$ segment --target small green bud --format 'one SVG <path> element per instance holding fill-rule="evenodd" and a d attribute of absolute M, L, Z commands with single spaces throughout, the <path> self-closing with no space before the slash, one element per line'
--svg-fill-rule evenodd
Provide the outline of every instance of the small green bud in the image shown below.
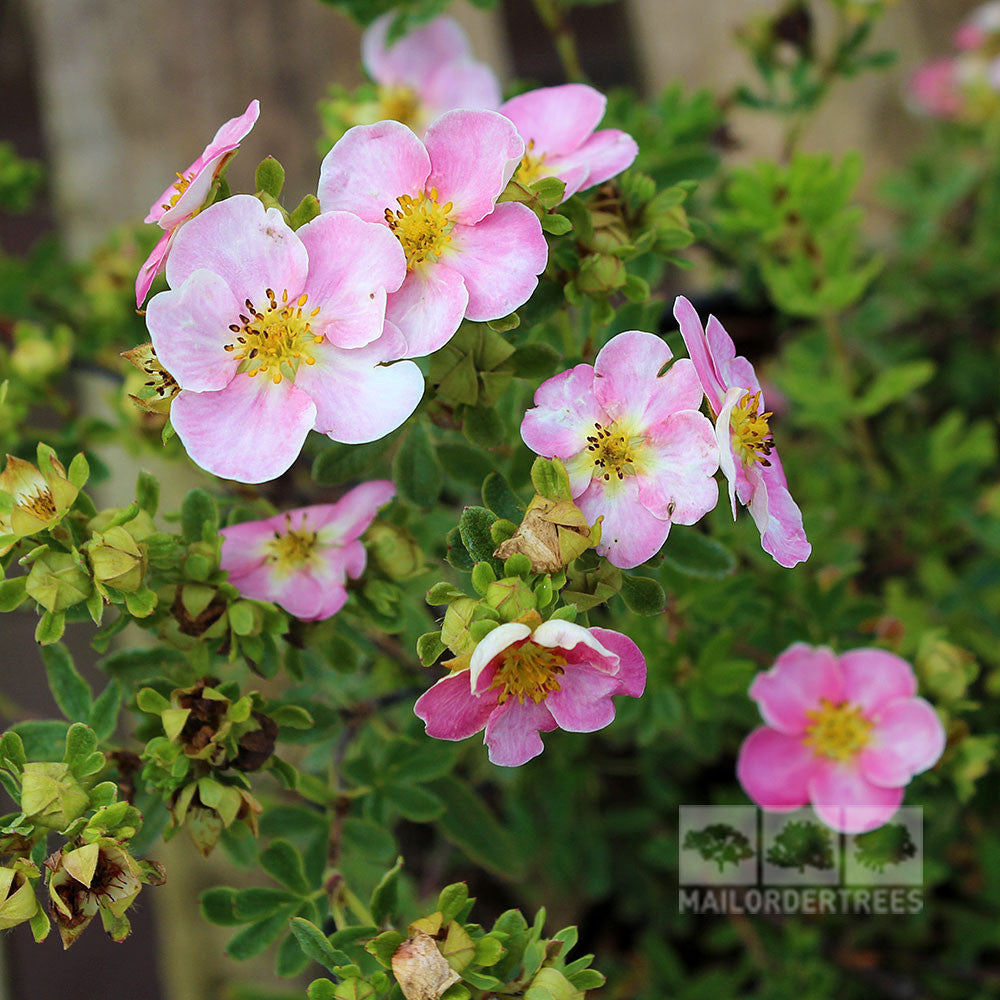
<path fill-rule="evenodd" d="M 40 907 L 31 882 L 39 877 L 39 869 L 28 859 L 18 859 L 8 866 L 0 867 L 0 930 L 5 930 L 32 919 Z"/>
<path fill-rule="evenodd" d="M 624 263 L 619 258 L 606 254 L 597 253 L 584 258 L 575 281 L 576 286 L 585 293 L 605 293 L 617 290 L 625 284 L 627 275 Z"/>
<path fill-rule="evenodd" d="M 136 592 L 143 584 L 147 567 L 146 548 L 138 543 L 126 527 L 117 525 L 104 532 L 97 532 L 84 547 L 89 557 L 95 581 L 127 593 Z"/>
<path fill-rule="evenodd" d="M 62 762 L 27 762 L 24 767 L 21 779 L 21 808 L 28 820 L 34 825 L 62 831 L 85 812 L 89 804 L 89 795 L 81 786 L 67 764 Z"/>
<path fill-rule="evenodd" d="M 449 605 L 444 618 L 441 631 L 441 640 L 457 655 L 471 653 L 476 644 L 468 634 L 468 629 L 477 606 L 478 602 L 472 598 L 462 597 L 454 601 Z"/>
<path fill-rule="evenodd" d="M 536 610 L 537 603 L 534 591 L 519 577 L 507 577 L 490 584 L 487 589 L 486 598 L 487 603 L 496 610 L 504 621 L 514 621 L 527 612 Z"/>
<path fill-rule="evenodd" d="M 404 528 L 382 521 L 375 521 L 365 533 L 365 544 L 372 558 L 381 571 L 392 580 L 404 580 L 421 572 L 424 567 L 424 558 L 420 546 Z"/>
<path fill-rule="evenodd" d="M 41 606 L 51 612 L 61 612 L 87 599 L 92 592 L 93 583 L 89 575 L 81 568 L 71 553 L 46 550 L 31 565 L 25 584 L 26 593 Z"/>

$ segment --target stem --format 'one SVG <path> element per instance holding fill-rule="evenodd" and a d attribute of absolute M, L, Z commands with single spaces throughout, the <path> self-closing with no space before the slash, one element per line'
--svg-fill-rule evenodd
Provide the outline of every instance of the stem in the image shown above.
<path fill-rule="evenodd" d="M 568 309 L 560 309 L 557 315 L 557 322 L 561 338 L 564 357 L 567 359 L 577 356 L 577 347 Z"/>
<path fill-rule="evenodd" d="M 543 23 L 551 35 L 564 72 L 570 81 L 582 81 L 585 77 L 579 57 L 574 36 L 558 0 L 533 0 L 534 7 Z"/>

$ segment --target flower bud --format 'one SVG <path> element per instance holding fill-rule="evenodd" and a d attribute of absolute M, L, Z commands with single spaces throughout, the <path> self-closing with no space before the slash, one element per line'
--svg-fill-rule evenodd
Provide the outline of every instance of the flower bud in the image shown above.
<path fill-rule="evenodd" d="M 26 593 L 45 609 L 53 613 L 63 611 L 87 599 L 91 594 L 93 587 L 92 579 L 79 565 L 72 553 L 46 550 L 32 564 L 25 583 Z"/>
<path fill-rule="evenodd" d="M 39 877 L 38 868 L 31 862 L 25 859 L 18 859 L 11 865 L 0 867 L 0 930 L 5 930 L 32 919 L 40 907 L 31 881 Z"/>
<path fill-rule="evenodd" d="M 508 577 L 493 582 L 487 587 L 486 602 L 497 611 L 503 620 L 509 622 L 517 620 L 526 613 L 536 609 L 537 603 L 534 591 L 519 577 Z"/>
<path fill-rule="evenodd" d="M 441 631 L 441 641 L 457 655 L 465 653 L 471 653 L 475 647 L 476 643 L 468 633 L 468 629 L 477 606 L 478 602 L 472 598 L 462 597 L 450 603 L 445 614 Z"/>
<path fill-rule="evenodd" d="M 84 547 L 89 557 L 96 582 L 126 593 L 135 593 L 143 584 L 147 566 L 145 546 L 139 544 L 124 526 L 116 525 L 103 532 L 96 533 Z"/>
<path fill-rule="evenodd" d="M 5 467 L 0 476 L 0 491 L 9 495 L 11 503 L 8 513 L 0 513 L 0 535 L 10 535 L 15 540 L 33 535 L 56 525 L 74 503 L 80 488 L 69 480 L 65 469 L 49 446 L 38 444 L 39 466 L 8 454 Z M 0 549 L 0 554 L 10 550 L 12 542 Z"/>
<path fill-rule="evenodd" d="M 29 384 L 41 384 L 66 368 L 70 359 L 72 344 L 72 332 L 67 326 L 59 324 L 51 333 L 35 323 L 19 322 L 13 327 L 14 347 L 10 355 L 10 365 L 13 372 L 23 381 Z"/>
<path fill-rule="evenodd" d="M 583 259 L 575 283 L 579 290 L 585 293 L 605 293 L 616 290 L 624 285 L 627 275 L 624 263 L 617 257 L 608 254 L 596 253 Z"/>
<path fill-rule="evenodd" d="M 370 526 L 365 535 L 366 546 L 372 558 L 385 575 L 393 580 L 404 580 L 422 571 L 424 564 L 424 558 L 419 545 L 405 529 L 383 521 L 376 521 Z"/>
<path fill-rule="evenodd" d="M 67 764 L 62 762 L 28 762 L 24 766 L 21 778 L 21 808 L 28 820 L 35 825 L 56 830 L 65 829 L 86 810 L 89 804 L 89 795 L 81 786 Z"/>
<path fill-rule="evenodd" d="M 940 632 L 927 632 L 921 639 L 915 660 L 918 673 L 930 692 L 945 701 L 956 701 L 964 697 L 969 685 L 979 673 L 979 667 L 973 655 L 966 650 L 945 640 Z"/>
<path fill-rule="evenodd" d="M 521 524 L 512 537 L 503 542 L 494 552 L 495 556 L 505 560 L 514 554 L 521 553 L 529 558 L 533 571 L 537 573 L 555 573 L 572 562 L 581 554 L 600 540 L 600 523 L 591 528 L 586 518 L 572 500 L 553 501 L 537 494 L 529 505 Z"/>

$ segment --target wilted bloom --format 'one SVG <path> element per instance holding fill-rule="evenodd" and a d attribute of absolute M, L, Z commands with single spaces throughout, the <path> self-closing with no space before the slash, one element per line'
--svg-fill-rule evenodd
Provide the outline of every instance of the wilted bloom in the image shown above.
<path fill-rule="evenodd" d="M 717 504 L 719 490 L 713 477 L 718 468 L 718 449 L 709 420 L 698 411 L 702 392 L 694 366 L 689 359 L 678 359 L 660 376 L 673 355 L 665 342 L 653 334 L 630 330 L 615 337 L 600 351 L 593 366 L 582 364 L 544 381 L 534 396 L 535 407 L 527 411 L 520 427 L 523 440 L 537 455 L 564 460 L 575 502 L 591 525 L 603 516 L 598 552 L 620 568 L 633 568 L 656 554 L 665 542 L 672 523 L 693 524 Z"/>
<path fill-rule="evenodd" d="M 391 12 L 376 19 L 365 32 L 362 41 L 363 66 L 378 87 L 377 120 L 394 119 L 410 127 L 418 134 L 422 134 L 429 123 L 445 112 L 454 109 L 495 110 L 502 101 L 500 85 L 492 68 L 471 58 L 468 40 L 461 26 L 451 18 L 439 17 L 411 31 L 391 44 L 386 41 L 395 14 Z"/>
<path fill-rule="evenodd" d="M 170 251 L 173 240 L 182 225 L 199 213 L 210 193 L 214 182 L 238 148 L 240 143 L 252 129 L 259 115 L 259 103 L 256 99 L 251 101 L 244 113 L 224 123 L 197 159 L 182 173 L 176 174 L 177 178 L 152 205 L 144 221 L 159 225 L 165 232 L 139 271 L 136 281 L 136 295 L 137 307 L 141 307 L 155 278 L 159 274 Z"/>
<path fill-rule="evenodd" d="M 534 627 L 519 621 L 498 625 L 474 647 L 469 668 L 444 677 L 418 699 L 414 709 L 431 737 L 452 740 L 466 739 L 484 729 L 491 762 L 503 766 L 519 766 L 543 751 L 540 733 L 560 728 L 570 732 L 592 732 L 608 726 L 615 717 L 614 695 L 641 696 L 645 687 L 646 663 L 638 647 L 624 635 L 602 628 L 587 628 L 554 618 Z"/>
<path fill-rule="evenodd" d="M 761 535 L 761 546 L 782 566 L 791 567 L 809 557 L 811 549 L 803 528 L 801 512 L 789 494 L 786 478 L 772 438 L 761 387 L 753 367 L 745 357 L 736 356 L 733 341 L 719 322 L 710 315 L 706 332 L 692 304 L 681 295 L 675 300 L 674 311 L 684 341 L 698 374 L 711 411 L 715 417 L 721 468 L 727 480 L 734 519 L 737 499 L 747 507 Z"/>
<path fill-rule="evenodd" d="M 159 362 L 150 342 L 123 352 L 121 356 L 146 376 L 137 392 L 129 394 L 130 399 L 139 407 L 150 413 L 168 413 L 173 399 L 180 390 L 178 384 Z"/>
<path fill-rule="evenodd" d="M 457 111 L 446 112 L 431 125 L 423 141 L 405 126 L 392 120 L 350 129 L 329 152 L 322 163 L 318 195 L 323 211 L 342 210 L 387 227 L 405 251 L 407 275 L 398 291 L 390 290 L 385 316 L 405 336 L 409 358 L 429 354 L 446 344 L 464 319 L 483 321 L 504 317 L 529 299 L 547 262 L 547 245 L 537 216 L 526 206 L 511 202 L 496 204 L 525 151 L 512 123 L 494 111 Z"/>
<path fill-rule="evenodd" d="M 946 742 L 943 727 L 931 704 L 916 696 L 917 681 L 909 664 L 894 654 L 874 648 L 854 650 L 838 656 L 828 648 L 796 643 L 779 656 L 772 670 L 757 675 L 749 690 L 766 724 L 750 734 L 741 748 L 736 773 L 746 793 L 762 808 L 778 812 L 792 811 L 811 802 L 820 819 L 835 829 L 852 833 L 872 829 L 885 823 L 902 803 L 906 783 L 938 761 Z"/>
<path fill-rule="evenodd" d="M 194 462 L 217 476 L 252 483 L 275 479 L 291 466 L 311 428 L 347 444 L 376 440 L 398 427 L 415 408 L 423 393 L 423 376 L 409 360 L 382 366 L 405 355 L 404 339 L 384 319 L 386 292 L 400 287 L 406 266 L 399 245 L 385 229 L 342 212 L 327 212 L 293 233 L 277 209 L 267 209 L 252 195 L 236 195 L 206 209 L 179 232 L 165 269 L 170 289 L 151 298 L 145 317 L 157 357 L 182 389 L 171 404 L 171 422 Z"/>
<path fill-rule="evenodd" d="M 637 157 L 638 147 L 632 136 L 618 129 L 595 130 L 603 117 L 607 101 L 605 96 L 593 88 L 582 84 L 572 83 L 530 91 L 512 98 L 499 111 L 513 122 L 525 144 L 525 152 L 517 179 L 527 185 L 543 177 L 554 176 L 566 182 L 565 197 L 608 180 L 628 168 Z"/>
<path fill-rule="evenodd" d="M 261 521 L 240 523 L 223 529 L 221 567 L 229 572 L 230 581 L 245 597 L 276 602 L 292 615 L 307 621 L 325 619 L 338 612 L 347 600 L 346 580 L 360 576 L 366 566 L 366 550 L 360 539 L 380 508 L 393 498 L 396 490 L 390 481 L 380 480 L 360 484 L 334 504 L 315 505 L 289 511 Z"/>
<path fill-rule="evenodd" d="M 87 809 L 90 799 L 67 763 L 61 762 L 29 762 L 24 765 L 21 777 L 20 808 L 29 821 L 36 826 L 57 830 L 65 829 Z"/>
<path fill-rule="evenodd" d="M 7 456 L 5 468 L 0 475 L 0 491 L 10 496 L 10 506 L 6 511 L 0 506 L 0 556 L 10 550 L 16 541 L 55 526 L 73 505 L 79 492 L 79 485 L 68 480 L 66 470 L 50 447 L 38 444 L 38 466 L 11 455 Z"/>
<path fill-rule="evenodd" d="M 26 858 L 18 858 L 0 867 L 0 930 L 6 930 L 34 918 L 39 909 L 39 905 L 32 882 L 39 877 L 39 871 L 36 865 Z"/>

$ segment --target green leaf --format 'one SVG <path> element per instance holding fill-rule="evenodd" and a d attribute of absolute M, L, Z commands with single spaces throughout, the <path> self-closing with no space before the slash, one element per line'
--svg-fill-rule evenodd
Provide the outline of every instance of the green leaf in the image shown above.
<path fill-rule="evenodd" d="M 498 519 L 492 512 L 483 507 L 471 506 L 464 509 L 460 518 L 459 529 L 461 540 L 473 562 L 486 561 L 499 570 L 499 562 L 493 558 L 494 545 L 489 526 Z"/>
<path fill-rule="evenodd" d="M 461 410 L 462 414 L 462 432 L 472 444 L 485 449 L 493 449 L 499 445 L 505 440 L 506 430 L 500 413 L 494 407 L 476 406 L 463 406 Z"/>
<path fill-rule="evenodd" d="M 315 723 L 311 714 L 305 709 L 296 705 L 289 704 L 271 708 L 269 706 L 268 714 L 273 721 L 280 727 L 302 730 L 307 730 L 313 727 Z"/>
<path fill-rule="evenodd" d="M 136 487 L 136 500 L 140 507 L 148 513 L 151 517 L 155 515 L 159 506 L 160 488 L 158 480 L 147 471 L 140 471 Z"/>
<path fill-rule="evenodd" d="M 676 571 L 692 577 L 711 579 L 720 579 L 732 572 L 736 564 L 735 555 L 722 544 L 699 531 L 681 527 L 671 531 L 662 553 L 665 564 Z"/>
<path fill-rule="evenodd" d="M 393 477 L 403 497 L 419 507 L 426 509 L 435 504 L 443 485 L 443 471 L 424 421 L 417 421 L 412 427 L 396 455 L 393 465 Z"/>
<path fill-rule="evenodd" d="M 311 472 L 313 479 L 320 485 L 339 485 L 351 480 L 362 478 L 384 462 L 384 457 L 391 443 L 398 439 L 397 435 L 390 435 L 375 442 L 358 445 L 348 445 L 331 442 L 327 444 L 314 461 Z"/>
<path fill-rule="evenodd" d="M 378 962 L 387 968 L 391 967 L 391 960 L 393 955 L 399 947 L 406 939 L 405 935 L 395 930 L 388 930 L 377 936 L 366 944 L 365 949 L 376 958 Z"/>
<path fill-rule="evenodd" d="M 436 662 L 447 648 L 441 639 L 441 631 L 423 633 L 417 640 L 416 649 L 419 660 L 423 666 L 430 666 Z"/>
<path fill-rule="evenodd" d="M 63 759 L 74 771 L 85 770 L 93 757 L 97 756 L 98 738 L 95 732 L 89 727 L 82 723 L 73 723 L 66 732 Z"/>
<path fill-rule="evenodd" d="M 236 916 L 240 921 L 246 923 L 258 921 L 291 904 L 297 904 L 301 898 L 283 890 L 264 887 L 256 887 L 236 892 L 233 902 L 233 909 Z"/>
<path fill-rule="evenodd" d="M 509 361 L 515 375 L 519 378 L 533 380 L 547 377 L 552 374 L 561 359 L 561 355 L 549 344 L 542 342 L 536 342 L 522 345 L 516 348 Z"/>
<path fill-rule="evenodd" d="M 65 613 L 45 611 L 41 616 L 36 627 L 34 635 L 36 642 L 45 647 L 58 642 L 62 637 L 65 631 Z"/>
<path fill-rule="evenodd" d="M 518 328 L 520 321 L 519 315 L 515 312 L 498 319 L 488 321 L 488 327 L 498 333 L 504 333 Z"/>
<path fill-rule="evenodd" d="M 59 759 L 64 752 L 69 724 L 61 720 L 26 720 L 12 726 L 9 731 L 15 732 L 22 740 L 26 756 L 28 760 L 54 761 Z"/>
<path fill-rule="evenodd" d="M 345 953 L 334 948 L 330 943 L 328 939 L 316 925 L 301 917 L 296 917 L 291 920 L 290 927 L 302 951 L 312 959 L 332 971 L 338 966 L 349 964 L 351 960 Z"/>
<path fill-rule="evenodd" d="M 657 580 L 647 577 L 639 577 L 625 574 L 622 579 L 621 596 L 629 610 L 636 614 L 644 616 L 654 616 L 662 613 L 666 605 L 666 596 L 662 587 Z"/>
<path fill-rule="evenodd" d="M 507 519 L 515 523 L 519 523 L 524 515 L 525 508 L 514 492 L 505 478 L 498 472 L 494 471 L 484 480 L 482 488 L 482 496 L 484 505 L 500 518 Z"/>
<path fill-rule="evenodd" d="M 69 651 L 60 643 L 45 646 L 41 652 L 46 671 L 49 687 L 58 706 L 63 715 L 72 722 L 89 720 L 91 714 L 92 696 L 90 687 L 75 668 Z"/>
<path fill-rule="evenodd" d="M 219 526 L 218 508 L 215 499 L 203 489 L 194 489 L 188 493 L 182 505 L 181 516 L 182 533 L 186 541 L 192 543 L 204 540 L 213 540 L 217 534 Z"/>
<path fill-rule="evenodd" d="M 565 216 L 558 214 L 547 214 L 542 215 L 540 218 L 542 229 L 547 233 L 558 236 L 563 235 L 571 231 L 573 227 L 571 221 Z"/>
<path fill-rule="evenodd" d="M 294 231 L 311 221 L 319 215 L 321 211 L 320 205 L 317 198 L 311 194 L 307 194 L 302 199 L 298 205 L 289 215 L 289 225 Z"/>
<path fill-rule="evenodd" d="M 422 788 L 410 785 L 393 784 L 385 787 L 385 798 L 406 818 L 414 822 L 427 823 L 439 817 L 445 810 L 444 804 L 440 798 L 432 793 Z"/>
<path fill-rule="evenodd" d="M 381 924 L 394 912 L 397 905 L 398 889 L 398 879 L 403 863 L 403 857 L 399 856 L 392 868 L 385 873 L 373 891 L 370 902 L 370 909 L 376 924 Z"/>
<path fill-rule="evenodd" d="M 336 991 L 336 987 L 334 983 L 328 979 L 323 978 L 314 981 L 310 983 L 307 989 L 307 1000 L 338 1000 Z"/>
<path fill-rule="evenodd" d="M 112 678 L 92 705 L 89 722 L 100 740 L 108 739 L 114 732 L 125 695 L 122 685 L 116 678 Z"/>
<path fill-rule="evenodd" d="M 265 950 L 286 928 L 288 919 L 286 911 L 279 911 L 271 916 L 248 926 L 231 939 L 225 950 L 232 958 L 242 961 L 249 959 Z"/>
<path fill-rule="evenodd" d="M 540 457 L 534 460 L 531 470 L 531 479 L 537 493 L 546 498 L 555 501 L 571 500 L 572 498 L 568 474 L 562 462 L 558 459 L 550 460 Z"/>
<path fill-rule="evenodd" d="M 300 895 L 307 895 L 311 888 L 305 874 L 302 856 L 292 844 L 284 840 L 274 840 L 259 856 L 260 863 L 264 870 L 277 881 Z"/>
<path fill-rule="evenodd" d="M 866 390 L 857 404 L 857 412 L 864 416 L 872 416 L 880 412 L 891 404 L 905 398 L 925 384 L 933 377 L 935 370 L 934 362 L 927 360 L 919 360 L 891 367 L 880 372 Z"/>
<path fill-rule="evenodd" d="M 0 581 L 0 612 L 12 612 L 23 603 L 26 598 L 26 576 L 23 575 Z"/>
<path fill-rule="evenodd" d="M 269 195 L 276 200 L 280 197 L 285 181 L 285 171 L 280 162 L 272 156 L 267 156 L 257 167 L 255 173 L 255 180 L 256 190 Z"/>

